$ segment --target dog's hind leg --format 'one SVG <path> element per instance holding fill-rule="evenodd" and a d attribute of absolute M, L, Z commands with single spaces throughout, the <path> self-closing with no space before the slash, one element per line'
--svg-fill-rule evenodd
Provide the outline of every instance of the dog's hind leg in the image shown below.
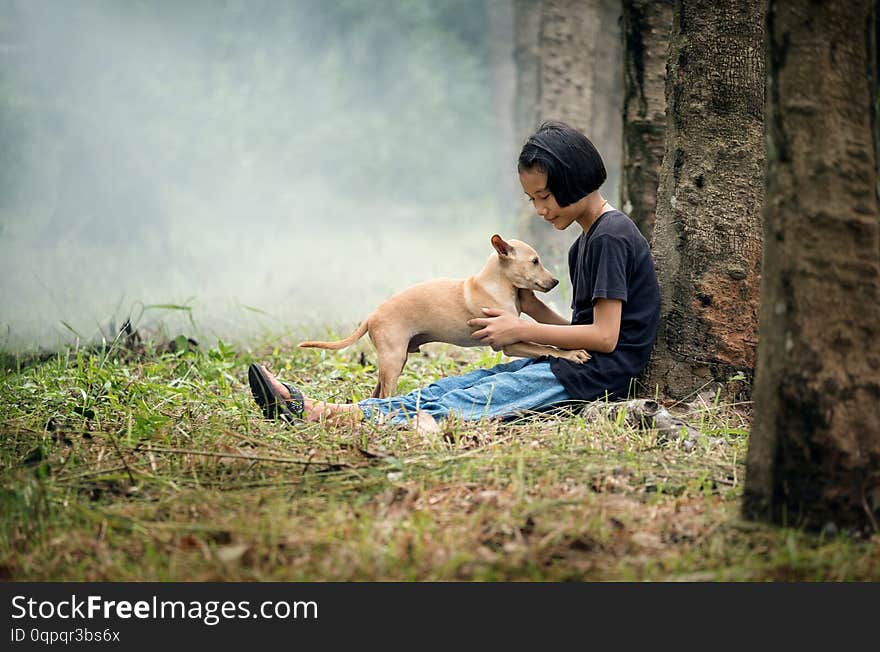
<path fill-rule="evenodd" d="M 407 350 L 411 335 L 394 324 L 384 324 L 380 321 L 369 332 L 376 351 L 378 368 L 378 384 L 373 397 L 386 398 L 395 394 L 399 377 L 407 360 Z"/>
<path fill-rule="evenodd" d="M 403 350 L 384 355 L 379 355 L 379 378 L 377 386 L 378 394 L 378 398 L 385 398 L 396 395 L 399 378 L 405 365 L 407 358 L 407 352 Z"/>

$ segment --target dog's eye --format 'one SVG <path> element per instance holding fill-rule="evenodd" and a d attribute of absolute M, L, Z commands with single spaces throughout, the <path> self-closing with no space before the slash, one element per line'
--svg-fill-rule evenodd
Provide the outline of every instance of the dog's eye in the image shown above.
<path fill-rule="evenodd" d="M 539 261 L 538 258 L 533 258 L 531 262 L 534 264 L 532 265 L 538 265 Z"/>

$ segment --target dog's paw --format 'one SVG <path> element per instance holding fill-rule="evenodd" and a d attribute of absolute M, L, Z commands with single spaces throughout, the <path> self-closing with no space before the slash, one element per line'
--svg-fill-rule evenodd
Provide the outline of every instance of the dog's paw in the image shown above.
<path fill-rule="evenodd" d="M 587 362 L 591 357 L 587 351 L 583 350 L 568 350 L 564 351 L 562 357 L 577 363 L 580 364 Z"/>

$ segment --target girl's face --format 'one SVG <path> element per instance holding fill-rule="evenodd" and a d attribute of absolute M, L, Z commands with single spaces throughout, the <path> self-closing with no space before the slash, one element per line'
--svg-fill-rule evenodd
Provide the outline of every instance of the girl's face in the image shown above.
<path fill-rule="evenodd" d="M 537 215 L 552 225 L 556 229 L 561 231 L 569 227 L 576 219 L 578 215 L 575 209 L 576 204 L 570 205 L 563 208 L 559 206 L 554 196 L 547 187 L 547 176 L 545 172 L 532 169 L 519 172 L 519 178 L 525 193 L 533 204 Z"/>

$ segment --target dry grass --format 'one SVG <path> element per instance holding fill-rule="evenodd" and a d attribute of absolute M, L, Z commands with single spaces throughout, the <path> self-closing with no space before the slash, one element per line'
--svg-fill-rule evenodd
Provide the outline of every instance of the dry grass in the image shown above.
<path fill-rule="evenodd" d="M 655 432 L 634 430 L 621 419 L 589 419 L 581 413 L 534 417 L 508 423 L 446 424 L 440 434 L 366 424 L 358 432 L 322 424 L 288 428 L 262 420 L 247 390 L 246 367 L 253 360 L 265 361 L 282 376 L 303 383 L 319 398 L 356 401 L 372 390 L 375 374 L 368 345 L 333 354 L 299 350 L 283 341 L 246 352 L 220 343 L 210 350 L 173 350 L 150 345 L 104 352 L 65 351 L 44 362 L 5 371 L 0 381 L 0 504 L 0 575 L 13 580 L 720 580 L 880 580 L 880 542 L 839 534 L 830 538 L 742 521 L 739 508 L 748 438 L 748 408 L 703 400 L 677 407 L 704 435 L 694 450 L 658 442 Z M 438 376 L 496 362 L 496 354 L 435 347 L 426 355 L 411 357 L 401 389 L 409 389 Z"/>

